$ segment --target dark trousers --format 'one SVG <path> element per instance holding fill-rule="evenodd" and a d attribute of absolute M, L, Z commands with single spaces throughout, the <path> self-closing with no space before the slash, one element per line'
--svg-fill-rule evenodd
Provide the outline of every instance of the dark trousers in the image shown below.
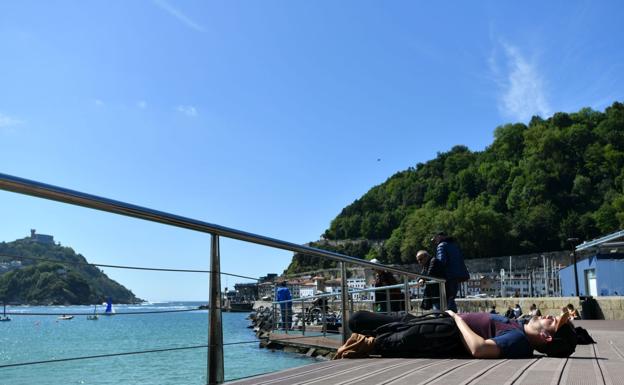
<path fill-rule="evenodd" d="M 445 283 L 445 287 L 447 299 L 447 309 L 452 311 L 457 312 L 457 306 L 455 300 L 458 291 L 459 285 L 457 279 L 447 279 Z"/>
<path fill-rule="evenodd" d="M 283 329 L 290 329 L 292 325 L 292 307 L 288 307 L 284 306 L 286 307 L 281 307 L 280 311 L 281 315 L 281 323 L 280 328 Z"/>
<path fill-rule="evenodd" d="M 352 332 L 369 336 L 375 336 L 375 329 L 383 325 L 393 322 L 406 321 L 415 317 L 409 314 L 403 315 L 390 315 L 365 311 L 358 311 L 349 317 L 349 327 Z"/>
<path fill-rule="evenodd" d="M 455 323 L 450 317 L 441 315 L 437 318 L 433 315 L 433 323 L 423 322 L 423 317 L 429 316 L 417 317 L 409 314 L 401 316 L 394 316 L 364 311 L 360 311 L 353 314 L 349 321 L 349 328 L 356 333 L 376 337 L 372 354 L 384 357 L 465 357 L 467 353 L 461 342 L 461 334 Z M 421 324 L 414 326 L 414 321 Z"/>

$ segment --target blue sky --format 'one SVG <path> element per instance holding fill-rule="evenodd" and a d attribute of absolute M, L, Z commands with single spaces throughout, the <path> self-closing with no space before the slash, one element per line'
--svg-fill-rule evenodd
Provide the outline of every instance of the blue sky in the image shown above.
<path fill-rule="evenodd" d="M 496 126 L 583 107 L 602 109 L 617 100 L 624 101 L 624 35 L 620 26 L 624 7 L 619 1 L 500 2 L 332 1 L 205 1 L 142 0 L 105 2 L 0 2 L 0 172 L 70 188 L 297 243 L 316 240 L 342 208 L 396 172 L 428 160 L 459 143 L 480 151 L 491 143 Z M 210 241 L 206 235 L 0 191 L 0 240 L 9 241 L 26 236 L 33 227 L 84 254 L 90 262 L 181 268 L 208 268 Z M 207 299 L 207 276 L 151 273 L 105 269 L 108 274 L 148 300 L 183 299 Z M 252 276 L 284 270 L 291 254 L 225 240 L 222 244 L 222 270 Z M 231 287 L 236 279 L 222 279 Z"/>

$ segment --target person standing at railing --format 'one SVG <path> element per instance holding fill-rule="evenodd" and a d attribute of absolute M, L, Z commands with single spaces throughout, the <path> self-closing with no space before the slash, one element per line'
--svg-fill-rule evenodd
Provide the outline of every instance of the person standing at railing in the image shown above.
<path fill-rule="evenodd" d="M 281 281 L 279 286 L 276 290 L 276 301 L 278 301 L 280 306 L 281 322 L 280 329 L 290 329 L 292 322 L 292 297 L 287 285 L 287 281 Z"/>
<path fill-rule="evenodd" d="M 426 250 L 421 250 L 417 252 L 416 259 L 422 269 L 420 274 L 438 278 L 445 278 L 445 271 L 444 266 L 441 261 L 432 257 Z M 439 284 L 434 282 L 427 284 L 424 279 L 420 278 L 417 283 L 419 287 L 425 286 L 420 308 L 424 310 L 432 310 L 430 309 L 439 310 L 440 308 L 440 295 Z"/>
<path fill-rule="evenodd" d="M 446 274 L 446 281 L 445 285 L 447 300 L 447 308 L 457 313 L 457 306 L 455 300 L 459 287 L 459 283 L 469 279 L 469 274 L 465 264 L 464 259 L 459 247 L 452 237 L 443 232 L 438 232 L 431 240 L 436 246 L 436 258 L 441 261 L 445 268 Z"/>
<path fill-rule="evenodd" d="M 405 309 L 405 303 L 403 295 L 400 288 L 394 288 L 390 289 L 381 289 L 375 291 L 374 311 L 380 313 L 397 312 Z M 374 287 L 379 287 L 397 285 L 398 283 L 392 273 L 381 269 L 375 269 L 375 278 Z M 377 264 L 379 262 L 375 259 L 370 261 Z M 390 309 L 388 309 L 388 303 L 390 303 Z"/>

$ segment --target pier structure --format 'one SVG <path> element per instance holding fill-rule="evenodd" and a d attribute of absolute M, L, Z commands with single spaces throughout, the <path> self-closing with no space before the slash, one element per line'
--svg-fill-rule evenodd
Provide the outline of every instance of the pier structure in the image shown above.
<path fill-rule="evenodd" d="M 594 345 L 579 345 L 573 355 L 567 358 L 551 358 L 537 355 L 533 358 L 509 360 L 447 359 L 368 359 L 328 361 L 306 366 L 230 382 L 232 384 L 330 384 L 463 384 L 620 384 L 624 378 L 624 321 L 604 321 L 578 321 L 579 325 L 587 328 L 598 343 Z M 219 240 L 223 237 L 327 259 L 339 262 L 341 273 L 340 302 L 341 324 L 346 325 L 354 304 L 350 301 L 347 280 L 347 264 L 372 269 L 382 269 L 402 277 L 404 294 L 410 293 L 410 281 L 421 278 L 440 286 L 440 299 L 442 310 L 445 306 L 444 280 L 425 276 L 395 267 L 377 264 L 357 258 L 246 232 L 80 192 L 0 173 L 0 189 L 154 222 L 204 233 L 210 236 L 210 271 L 175 270 L 181 272 L 207 273 L 210 278 L 209 296 L 210 301 L 208 339 L 207 344 L 137 352 L 120 352 L 87 357 L 71 357 L 39 362 L 4 363 L 4 367 L 48 364 L 86 359 L 102 359 L 131 354 L 145 354 L 186 349 L 207 348 L 206 382 L 211 385 L 224 383 L 223 346 L 240 342 L 223 342 L 221 275 L 220 264 L 221 256 Z M 334 344 L 339 344 L 349 336 L 348 328 L 342 326 L 340 336 Z M 162 271 L 166 269 L 105 265 L 109 267 Z M 405 308 L 409 311 L 411 303 L 409 295 L 405 295 Z M 295 339 L 295 335 L 280 337 L 286 340 Z"/>
<path fill-rule="evenodd" d="M 570 384 L 586 385 L 609 385 L 622 384 L 624 379 L 624 321 L 590 320 L 592 321 L 575 321 L 575 325 L 585 327 L 598 344 L 578 345 L 574 354 L 567 358 L 554 358 L 538 355 L 533 358 L 521 359 L 440 359 L 412 358 L 383 358 L 345 359 L 322 362 L 263 375 L 237 381 L 227 382 L 228 385 L 250 385 L 254 384 L 271 385 L 343 385 L 352 384 L 375 385 L 423 385 L 427 384 L 454 385 L 562 385 Z"/>
<path fill-rule="evenodd" d="M 351 265 L 377 270 L 381 269 L 399 276 L 403 293 L 404 308 L 409 309 L 410 302 L 410 282 L 422 278 L 431 284 L 439 286 L 441 309 L 446 307 L 445 280 L 416 273 L 396 267 L 383 265 L 347 255 L 289 242 L 244 231 L 127 203 L 48 184 L 0 173 L 0 190 L 3 190 L 97 210 L 199 232 L 209 235 L 209 255 L 210 271 L 184 270 L 174 270 L 180 272 L 201 272 L 209 275 L 209 306 L 208 316 L 209 320 L 207 344 L 176 348 L 177 350 L 186 349 L 207 348 L 207 381 L 208 385 L 224 383 L 224 361 L 223 347 L 227 344 L 235 344 L 240 342 L 230 342 L 224 343 L 222 319 L 223 303 L 223 294 L 221 290 L 221 274 L 227 274 L 231 276 L 243 277 L 235 274 L 221 272 L 221 262 L 220 238 L 226 238 L 306 255 L 316 258 L 325 258 L 339 263 L 341 274 L 341 286 L 339 290 L 341 319 L 342 326 L 348 324 L 349 314 L 352 309 L 349 298 L 347 267 Z M 172 349 L 155 349 L 137 352 L 122 352 L 93 357 L 73 357 L 46 361 L 46 365 L 64 361 L 101 358 L 132 354 L 145 354 L 166 351 Z M 146 267 L 105 265 L 106 267 L 162 271 L 174 271 L 171 269 L 163 269 Z M 44 364 L 40 362 L 21 362 L 4 365 L 8 366 L 22 366 Z M 346 341 L 350 334 L 347 327 L 342 327 L 341 340 Z"/>

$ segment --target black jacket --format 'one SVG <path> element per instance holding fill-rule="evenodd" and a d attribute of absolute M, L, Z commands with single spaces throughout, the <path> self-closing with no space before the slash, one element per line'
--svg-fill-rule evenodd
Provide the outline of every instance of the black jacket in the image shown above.
<path fill-rule="evenodd" d="M 430 256 L 430 258 L 426 265 L 422 267 L 421 273 L 428 276 L 432 277 L 441 278 L 445 278 L 445 268 L 442 262 L 436 258 Z M 435 283 L 430 283 L 425 286 L 423 296 L 423 300 L 421 304 L 421 308 L 428 310 L 432 308 L 432 302 L 434 301 L 439 303 L 439 298 L 440 294 L 439 289 L 439 284 Z"/>

